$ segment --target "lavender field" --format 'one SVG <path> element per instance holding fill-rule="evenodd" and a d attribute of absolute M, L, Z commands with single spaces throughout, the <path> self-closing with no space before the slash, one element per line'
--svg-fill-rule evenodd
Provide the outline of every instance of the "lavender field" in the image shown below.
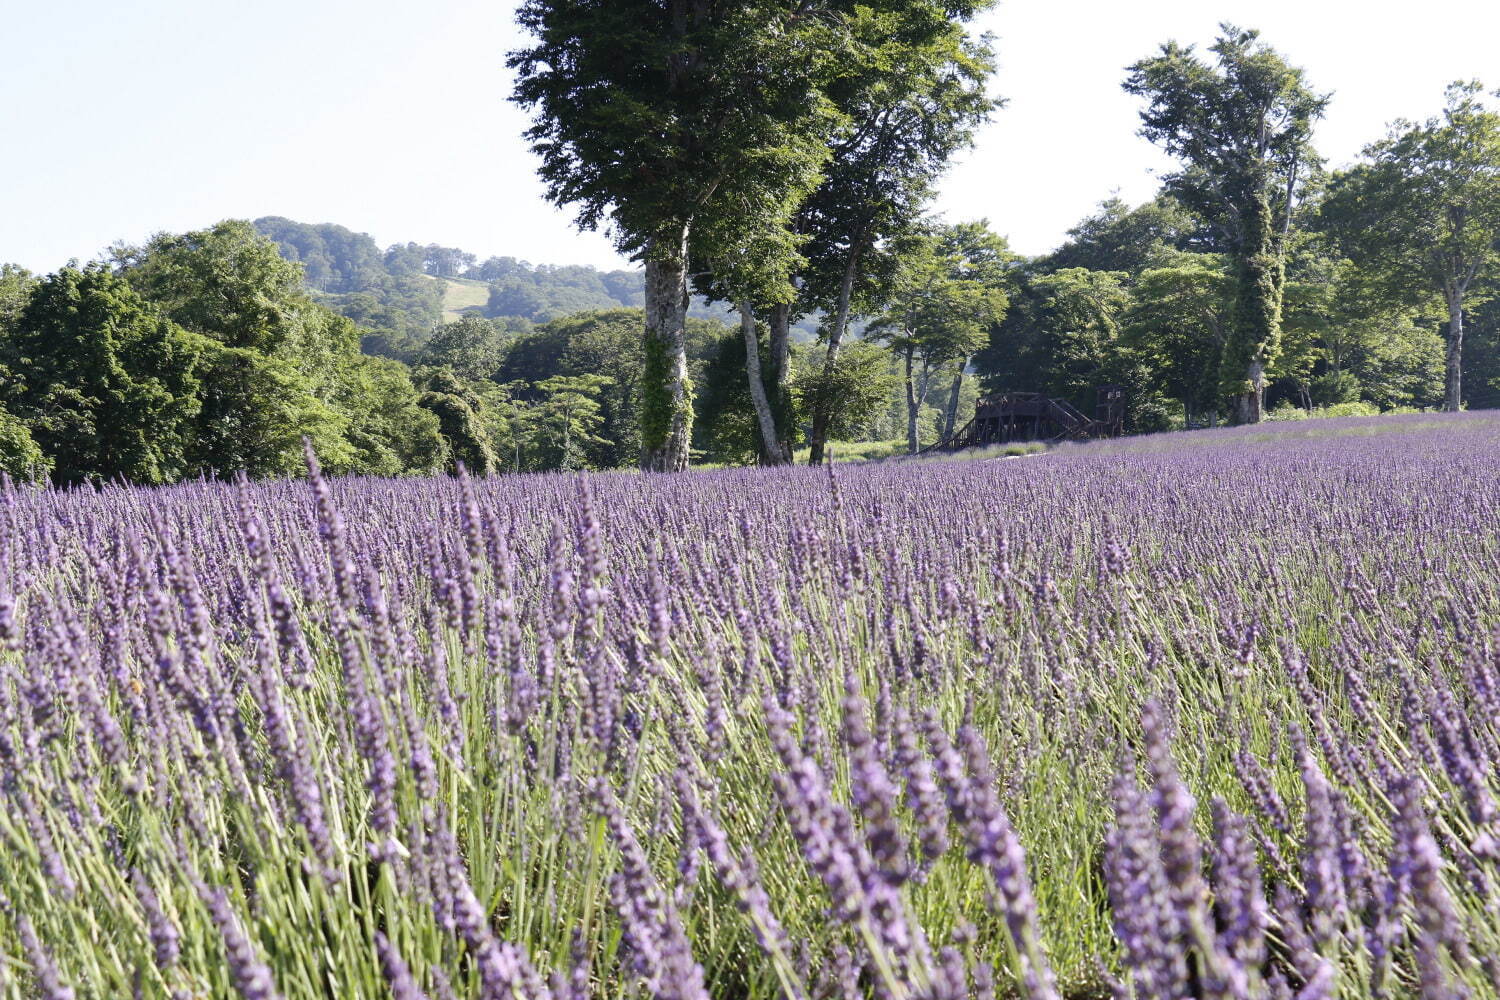
<path fill-rule="evenodd" d="M 1500 997 L 1500 417 L 1473 414 L 1330 421 L 1126 440 L 1023 459 L 687 474 L 288 482 L 63 493 L 12 487 L 0 500 L 0 997 L 47 997 L 743 998 L 1178 997 Z"/>

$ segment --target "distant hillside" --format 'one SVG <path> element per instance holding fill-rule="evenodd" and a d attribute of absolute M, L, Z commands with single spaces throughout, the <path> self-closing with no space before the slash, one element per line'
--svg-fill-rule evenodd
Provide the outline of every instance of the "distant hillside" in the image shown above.
<path fill-rule="evenodd" d="M 443 288 L 443 296 L 441 301 L 442 317 L 443 322 L 451 322 L 461 317 L 465 312 L 486 312 L 490 296 L 490 286 L 484 282 L 472 279 L 454 278 L 438 278 L 429 276 L 430 280 L 440 283 Z"/>
<path fill-rule="evenodd" d="M 581 265 L 536 265 L 511 257 L 490 257 L 481 262 L 475 255 L 456 248 L 411 243 L 395 244 L 382 250 L 370 236 L 335 224 L 309 224 L 270 215 L 253 221 L 258 230 L 277 243 L 283 257 L 303 264 L 307 288 L 321 300 L 369 331 L 365 341 L 367 351 L 401 357 L 412 354 L 430 335 L 435 325 L 474 311 L 491 318 L 539 323 L 577 312 L 644 305 L 643 274 L 635 269 L 604 271 Z M 729 308 L 695 299 L 688 312 L 698 318 L 734 321 Z M 795 333 L 808 340 L 815 336 L 815 321 L 804 320 Z"/>

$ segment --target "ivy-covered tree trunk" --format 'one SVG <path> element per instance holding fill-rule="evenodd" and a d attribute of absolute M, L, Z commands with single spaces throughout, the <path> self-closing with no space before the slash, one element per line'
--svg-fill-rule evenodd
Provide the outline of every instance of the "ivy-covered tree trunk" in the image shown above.
<path fill-rule="evenodd" d="M 746 368 L 751 398 L 760 432 L 762 459 L 765 464 L 774 465 L 786 464 L 790 458 L 781 451 L 775 417 L 762 376 L 759 340 L 753 308 L 748 301 L 742 301 L 739 306 L 741 318 L 741 328 L 746 351 Z"/>
<path fill-rule="evenodd" d="M 685 329 L 688 298 L 687 281 L 687 227 L 665 240 L 653 239 L 647 250 L 645 266 L 645 308 L 644 355 L 640 410 L 642 447 L 641 468 L 649 472 L 683 472 L 688 466 L 692 419 L 692 389 L 688 374 Z"/>
<path fill-rule="evenodd" d="M 1279 348 L 1284 266 L 1279 244 L 1275 237 L 1270 206 L 1263 190 L 1252 193 L 1243 199 L 1244 209 L 1241 219 L 1243 236 L 1238 263 L 1238 282 L 1234 324 L 1225 352 L 1221 371 L 1225 388 L 1233 400 L 1233 412 L 1236 423 L 1257 423 L 1262 419 L 1267 367 L 1274 359 Z"/>
<path fill-rule="evenodd" d="M 1463 294 L 1450 286 L 1445 293 L 1449 311 L 1448 331 L 1445 362 L 1446 372 L 1444 409 L 1449 412 L 1458 412 L 1462 405 L 1462 353 L 1464 333 L 1463 316 Z"/>

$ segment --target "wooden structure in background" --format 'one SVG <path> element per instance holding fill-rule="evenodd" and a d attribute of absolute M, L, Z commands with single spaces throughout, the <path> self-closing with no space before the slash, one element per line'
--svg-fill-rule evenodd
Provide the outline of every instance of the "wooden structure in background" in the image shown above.
<path fill-rule="evenodd" d="M 978 399 L 974 417 L 950 437 L 925 448 L 924 452 L 940 451 L 949 452 L 988 445 L 1032 441 L 1048 443 L 1118 436 L 1123 433 L 1125 410 L 1124 389 L 1119 386 L 1111 385 L 1097 388 L 1094 417 L 1087 416 L 1067 401 L 1032 392 L 1007 392 Z"/>

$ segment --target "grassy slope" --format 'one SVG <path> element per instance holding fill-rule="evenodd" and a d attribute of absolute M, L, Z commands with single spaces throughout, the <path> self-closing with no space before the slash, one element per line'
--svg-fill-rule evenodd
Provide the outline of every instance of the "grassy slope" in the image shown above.
<path fill-rule="evenodd" d="M 457 320 L 463 312 L 477 309 L 481 310 L 488 304 L 489 298 L 488 284 L 482 281 L 457 278 L 431 278 L 444 283 L 443 314 L 443 322 L 451 322 Z"/>

